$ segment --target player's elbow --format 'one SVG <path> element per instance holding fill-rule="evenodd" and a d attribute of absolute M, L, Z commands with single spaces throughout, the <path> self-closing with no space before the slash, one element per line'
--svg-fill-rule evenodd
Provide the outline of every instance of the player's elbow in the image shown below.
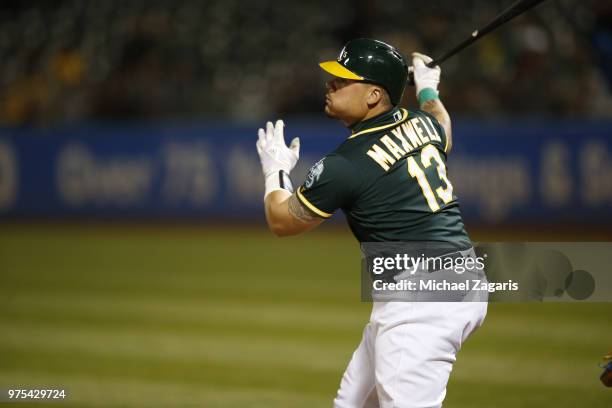
<path fill-rule="evenodd" d="M 295 235 L 298 233 L 288 226 L 283 223 L 277 222 L 268 222 L 268 226 L 270 231 L 276 236 L 281 238 L 284 237 Z"/>
<path fill-rule="evenodd" d="M 278 237 L 284 237 L 296 235 L 309 230 L 319 224 L 322 220 L 317 219 L 310 221 L 299 220 L 289 213 L 286 207 L 281 206 L 281 207 L 270 205 L 266 205 L 266 218 L 268 227 L 271 232 Z"/>
<path fill-rule="evenodd" d="M 269 229 L 275 236 L 280 237 L 284 237 L 288 236 L 288 232 L 283 226 L 279 224 L 269 223 L 268 225 Z"/>
<path fill-rule="evenodd" d="M 274 232 L 273 230 L 274 235 L 279 238 L 289 237 L 290 236 L 297 235 L 297 233 L 295 232 L 290 231 L 286 230 L 275 230 Z"/>
<path fill-rule="evenodd" d="M 268 219 L 268 226 L 271 232 L 278 237 L 285 237 L 297 235 L 301 233 L 305 232 L 315 227 L 320 224 L 323 220 L 317 220 L 313 222 L 309 223 L 296 222 L 292 220 L 280 220 L 277 222 L 272 222 Z"/>

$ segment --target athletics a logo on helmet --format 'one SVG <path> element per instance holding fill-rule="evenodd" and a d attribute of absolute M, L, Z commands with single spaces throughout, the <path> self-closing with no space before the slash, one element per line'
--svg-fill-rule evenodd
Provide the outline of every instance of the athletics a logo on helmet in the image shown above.
<path fill-rule="evenodd" d="M 340 62 L 341 62 L 348 57 L 347 56 L 346 46 L 344 47 L 343 47 L 338 56 L 337 61 Z"/>
<path fill-rule="evenodd" d="M 324 158 L 314 164 L 310 169 L 307 176 L 306 177 L 304 184 L 306 188 L 310 188 L 316 181 L 318 181 L 324 169 L 324 163 L 323 165 Z"/>

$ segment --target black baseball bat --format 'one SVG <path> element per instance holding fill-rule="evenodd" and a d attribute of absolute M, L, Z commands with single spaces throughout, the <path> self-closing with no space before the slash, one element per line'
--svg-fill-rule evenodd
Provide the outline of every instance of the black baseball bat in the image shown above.
<path fill-rule="evenodd" d="M 462 50 L 505 23 L 519 15 L 541 3 L 546 0 L 519 0 L 506 9 L 492 21 L 483 28 L 474 30 L 469 37 L 456 46 L 439 57 L 426 64 L 430 68 L 435 67 Z M 414 84 L 412 73 L 410 74 L 410 83 Z"/>

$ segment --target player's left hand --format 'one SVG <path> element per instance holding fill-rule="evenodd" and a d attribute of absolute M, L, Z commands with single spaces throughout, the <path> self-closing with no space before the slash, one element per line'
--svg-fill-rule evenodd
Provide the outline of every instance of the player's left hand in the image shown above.
<path fill-rule="evenodd" d="M 265 178 L 281 170 L 288 174 L 295 166 L 299 158 L 300 141 L 297 137 L 293 139 L 289 147 L 285 144 L 284 135 L 284 122 L 281 120 L 277 120 L 275 125 L 268 121 L 266 125 L 266 130 L 260 128 L 258 132 L 259 137 L 256 145 Z"/>
<path fill-rule="evenodd" d="M 417 98 L 420 92 L 420 91 L 426 88 L 431 88 L 436 92 L 440 81 L 441 69 L 438 65 L 430 69 L 426 64 L 432 61 L 433 59 L 426 55 L 415 52 L 412 55 L 412 62 L 413 64 L 411 68 L 413 72 Z"/>

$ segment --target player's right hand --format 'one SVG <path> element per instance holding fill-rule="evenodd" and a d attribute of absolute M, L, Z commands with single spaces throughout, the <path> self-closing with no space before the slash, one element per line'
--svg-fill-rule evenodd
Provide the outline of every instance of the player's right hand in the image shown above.
<path fill-rule="evenodd" d="M 300 142 L 298 137 L 294 138 L 289 146 L 285 145 L 284 134 L 284 122 L 281 120 L 277 120 L 275 125 L 268 121 L 266 125 L 266 130 L 260 128 L 258 132 L 258 140 L 256 144 L 265 178 L 281 170 L 288 174 L 295 166 L 299 158 L 299 154 Z"/>
<path fill-rule="evenodd" d="M 420 92 L 420 91 L 426 88 L 432 88 L 436 93 L 440 79 L 441 69 L 438 65 L 430 69 L 426 64 L 432 61 L 432 58 L 426 55 L 415 52 L 416 53 L 412 53 L 412 64 L 411 70 L 413 72 L 417 98 Z"/>

